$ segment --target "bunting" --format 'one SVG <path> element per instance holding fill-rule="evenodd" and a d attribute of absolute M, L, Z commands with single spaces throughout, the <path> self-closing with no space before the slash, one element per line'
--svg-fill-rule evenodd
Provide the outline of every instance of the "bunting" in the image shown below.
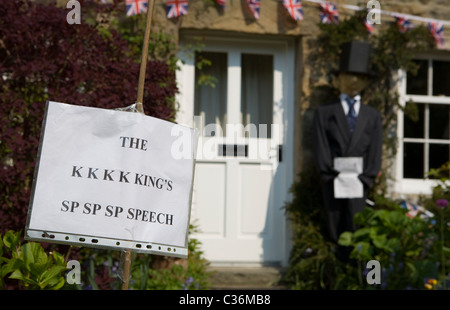
<path fill-rule="evenodd" d="M 327 24 L 332 24 L 330 23 L 338 24 L 339 22 L 339 15 L 336 4 L 329 2 L 324 2 L 320 4 L 321 8 L 321 13 L 320 18 L 322 23 Z"/>
<path fill-rule="evenodd" d="M 143 13 L 147 12 L 147 0 L 126 0 L 125 5 L 126 3 L 126 15 L 129 16 L 137 15 Z"/>
<path fill-rule="evenodd" d="M 297 21 L 299 20 L 303 20 L 304 16 L 303 17 L 303 12 L 301 0 L 282 0 L 282 2 L 284 6 L 289 13 L 292 18 Z"/>
<path fill-rule="evenodd" d="M 178 17 L 182 15 L 187 15 L 188 9 L 188 1 L 186 0 L 166 0 L 166 4 L 167 18 L 173 18 Z"/>
<path fill-rule="evenodd" d="M 226 0 L 215 0 L 216 3 L 222 7 L 222 9 L 225 9 L 226 5 Z"/>
<path fill-rule="evenodd" d="M 444 43 L 444 29 L 442 24 L 437 22 L 429 22 L 428 25 L 428 27 L 437 44 L 438 47 L 443 47 Z"/>
<path fill-rule="evenodd" d="M 374 28 L 374 24 L 370 22 L 369 22 L 367 18 L 364 18 L 363 21 L 363 23 L 365 27 L 369 33 L 370 35 L 373 32 Z"/>
<path fill-rule="evenodd" d="M 260 4 L 261 6 L 260 0 L 247 0 L 248 5 L 255 19 L 259 19 L 260 8 Z"/>
<path fill-rule="evenodd" d="M 382 14 L 394 17 L 399 31 L 403 34 L 414 27 L 412 20 L 426 22 L 429 30 L 435 40 L 438 47 L 444 47 L 444 25 L 449 26 L 450 21 L 445 21 L 394 12 L 385 11 L 380 9 L 371 9 L 367 12 L 375 12 L 375 14 Z M 339 12 L 336 4 L 332 2 L 320 0 L 303 0 L 305 1 L 319 4 L 320 8 L 320 19 L 321 23 L 332 24 L 339 24 Z M 188 0 L 166 0 L 167 18 L 175 18 L 183 15 L 187 15 L 188 9 Z M 289 14 L 291 18 L 296 21 L 300 21 L 304 19 L 302 0 L 281 0 L 281 2 Z M 127 16 L 137 15 L 147 11 L 147 0 L 126 0 L 126 12 Z M 261 0 L 246 0 L 247 4 L 255 19 L 260 19 L 260 14 Z M 372 33 L 375 25 L 364 18 L 362 22 L 369 33 Z M 361 8 L 357 6 L 342 4 L 342 8 L 358 11 L 367 9 Z M 225 11 L 227 0 L 213 0 Z"/>
<path fill-rule="evenodd" d="M 404 33 L 410 29 L 411 29 L 415 26 L 410 22 L 410 20 L 402 16 L 396 15 L 395 14 L 396 23 L 400 32 L 403 33 Z"/>

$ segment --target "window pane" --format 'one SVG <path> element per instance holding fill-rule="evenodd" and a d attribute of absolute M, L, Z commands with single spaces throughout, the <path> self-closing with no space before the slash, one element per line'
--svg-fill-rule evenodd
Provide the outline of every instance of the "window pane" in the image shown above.
<path fill-rule="evenodd" d="M 440 167 L 448 161 L 449 161 L 449 145 L 447 144 L 430 144 L 429 155 L 429 169 L 435 169 Z"/>
<path fill-rule="evenodd" d="M 403 173 L 403 178 L 418 178 L 422 179 L 424 176 L 424 156 L 423 149 L 424 145 L 420 143 L 404 143 L 404 150 Z"/>
<path fill-rule="evenodd" d="M 428 75 L 428 60 L 414 60 L 419 65 L 416 76 L 409 72 L 407 74 L 407 94 L 427 95 Z"/>
<path fill-rule="evenodd" d="M 425 104 L 407 103 L 405 108 L 404 125 L 404 137 L 411 138 L 424 138 L 424 110 Z"/>
<path fill-rule="evenodd" d="M 205 131 L 202 135 L 209 136 L 218 136 L 225 135 L 226 121 L 227 85 L 227 53 L 206 52 L 196 53 L 196 64 L 208 60 L 212 65 L 202 65 L 201 70 L 196 67 L 195 76 L 195 94 L 194 115 L 204 118 Z"/>
<path fill-rule="evenodd" d="M 433 95 L 438 96 L 450 96 L 450 62 L 440 61 L 433 61 Z"/>
<path fill-rule="evenodd" d="M 264 138 L 271 138 L 271 128 L 273 113 L 273 55 L 260 55 L 242 54 L 242 82 L 241 105 L 241 110 L 242 124 L 245 126 L 252 124 L 256 125 L 258 136 Z M 258 125 L 266 125 L 267 133 L 263 130 L 263 126 Z"/>
<path fill-rule="evenodd" d="M 443 105 L 429 105 L 430 118 L 429 127 L 429 138 L 434 139 L 442 139 L 449 140 L 449 106 Z"/>

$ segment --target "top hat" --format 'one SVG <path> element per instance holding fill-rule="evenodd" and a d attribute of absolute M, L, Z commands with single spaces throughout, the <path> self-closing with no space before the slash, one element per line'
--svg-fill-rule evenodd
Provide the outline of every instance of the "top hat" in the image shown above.
<path fill-rule="evenodd" d="M 355 41 L 350 41 L 352 42 L 347 42 L 342 45 L 341 50 L 339 72 L 360 74 L 373 76 L 375 74 L 371 69 L 371 64 L 370 59 L 372 48 L 371 44 L 365 42 Z"/>

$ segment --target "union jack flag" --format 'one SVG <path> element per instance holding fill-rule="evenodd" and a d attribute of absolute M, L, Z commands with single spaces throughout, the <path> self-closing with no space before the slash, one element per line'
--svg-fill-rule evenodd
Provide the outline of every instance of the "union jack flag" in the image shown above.
<path fill-rule="evenodd" d="M 406 200 L 404 200 L 399 204 L 402 208 L 407 210 L 408 211 L 404 214 L 408 217 L 411 218 L 418 216 L 423 219 L 427 220 L 431 220 L 431 224 L 435 225 L 435 220 L 433 219 L 434 215 L 433 213 L 427 210 L 423 207 Z"/>
<path fill-rule="evenodd" d="M 414 26 L 408 19 L 402 16 L 394 16 L 396 20 L 396 23 L 400 32 L 403 33 L 404 33 L 408 30 L 413 28 Z"/>
<path fill-rule="evenodd" d="M 167 0 L 166 3 L 167 18 L 172 18 L 177 17 L 181 15 L 187 15 L 188 11 L 188 1 L 186 0 Z"/>
<path fill-rule="evenodd" d="M 224 10 L 226 5 L 226 0 L 216 0 L 216 3 L 220 5 Z"/>
<path fill-rule="evenodd" d="M 253 15 L 256 19 L 259 19 L 260 5 L 260 0 L 247 0 L 247 2 L 251 11 L 252 11 Z"/>
<path fill-rule="evenodd" d="M 138 15 L 138 14 L 147 12 L 147 0 L 126 0 L 126 14 L 127 16 Z"/>
<path fill-rule="evenodd" d="M 428 22 L 428 27 L 436 42 L 438 46 L 442 47 L 444 44 L 444 29 L 442 24 L 438 22 Z"/>
<path fill-rule="evenodd" d="M 322 9 L 321 16 L 321 22 L 329 24 L 332 23 L 338 24 L 339 20 L 339 15 L 336 4 L 329 2 L 324 2 L 320 4 Z"/>
<path fill-rule="evenodd" d="M 284 6 L 287 10 L 291 16 L 294 20 L 303 20 L 304 16 L 303 13 L 301 0 L 282 0 L 282 2 Z"/>
<path fill-rule="evenodd" d="M 371 22 L 367 20 L 369 19 L 365 18 L 364 17 L 363 22 L 365 27 L 370 34 L 373 32 L 374 28 L 374 24 Z"/>

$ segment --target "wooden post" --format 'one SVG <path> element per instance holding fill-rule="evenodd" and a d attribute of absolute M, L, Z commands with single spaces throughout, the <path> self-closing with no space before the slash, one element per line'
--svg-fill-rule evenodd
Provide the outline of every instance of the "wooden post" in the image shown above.
<path fill-rule="evenodd" d="M 145 80 L 147 59 L 148 57 L 148 49 L 152 17 L 154 4 L 154 0 L 148 0 L 147 5 L 147 12 L 146 25 L 142 50 L 139 77 L 137 94 L 136 107 L 138 113 L 144 113 L 143 104 L 143 97 Z M 123 277 L 122 290 L 128 290 L 128 286 L 130 277 L 131 267 L 131 250 L 127 249 L 121 257 L 123 268 Z"/>
<path fill-rule="evenodd" d="M 130 280 L 131 260 L 131 250 L 129 249 L 127 249 L 123 255 L 121 257 L 123 269 L 122 290 L 128 290 L 129 280 Z"/>
<path fill-rule="evenodd" d="M 139 113 L 144 113 L 143 108 L 143 98 L 145 79 L 146 72 L 146 68 L 148 53 L 148 49 L 150 33 L 151 24 L 154 4 L 154 0 L 148 0 L 147 5 L 147 14 L 146 25 L 142 50 L 140 69 L 137 94 L 136 108 Z"/>

